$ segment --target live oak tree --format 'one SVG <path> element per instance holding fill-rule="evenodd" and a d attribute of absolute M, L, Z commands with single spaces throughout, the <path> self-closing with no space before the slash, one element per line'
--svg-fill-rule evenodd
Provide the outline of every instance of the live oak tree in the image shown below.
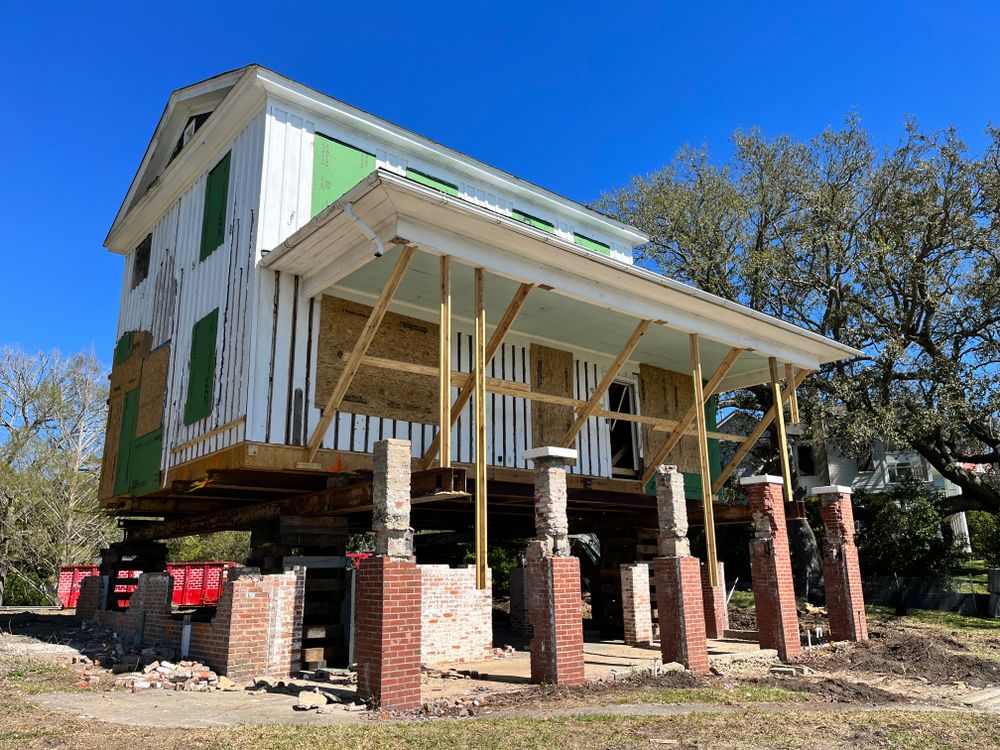
<path fill-rule="evenodd" d="M 53 579 L 60 563 L 85 563 L 92 562 L 98 550 L 117 535 L 113 520 L 98 511 L 97 488 L 106 415 L 107 373 L 97 360 L 88 353 L 65 358 L 57 353 L 30 355 L 16 348 L 0 348 L 0 604 L 9 586 L 29 593 L 34 600 L 52 599 L 53 590 L 43 584 Z"/>
<path fill-rule="evenodd" d="M 861 349 L 863 356 L 828 365 L 806 387 L 805 409 L 843 449 L 856 452 L 876 439 L 911 446 L 963 491 L 952 510 L 978 508 L 1000 513 L 1000 488 L 994 479 L 1000 467 L 1000 234 L 1000 129 L 989 129 L 989 145 L 981 156 L 972 156 L 955 131 L 925 132 L 909 120 L 897 146 L 879 150 L 853 114 L 839 129 L 829 129 L 806 143 L 784 136 L 768 140 L 758 131 L 734 133 L 732 154 L 724 163 L 713 162 L 706 149 L 683 148 L 666 167 L 602 198 L 595 206 L 650 233 L 652 241 L 640 251 L 640 262 L 727 299 L 738 301 Z M 734 393 L 733 404 L 758 411 L 771 406 L 766 388 Z M 968 464 L 986 464 L 991 472 L 973 472 Z"/>

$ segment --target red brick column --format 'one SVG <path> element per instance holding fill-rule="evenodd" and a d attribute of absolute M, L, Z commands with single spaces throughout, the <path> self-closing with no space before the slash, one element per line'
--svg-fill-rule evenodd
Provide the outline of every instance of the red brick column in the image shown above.
<path fill-rule="evenodd" d="M 576 460 L 576 451 L 557 447 L 543 447 L 526 451 L 523 457 L 534 462 L 535 476 L 535 540 L 529 544 L 525 565 L 528 594 L 528 619 L 533 635 L 530 646 L 532 682 L 572 685 L 578 685 L 584 682 L 581 582 L 579 560 L 569 555 L 565 464 Z"/>
<path fill-rule="evenodd" d="M 725 579 L 723 562 L 718 561 L 717 566 L 719 585 L 711 587 L 708 565 L 701 565 L 702 596 L 705 615 L 705 621 L 706 637 L 714 639 L 723 638 L 729 625 Z"/>
<path fill-rule="evenodd" d="M 631 645 L 647 645 L 653 641 L 650 587 L 650 570 L 646 563 L 629 564 L 620 565 L 624 635 L 625 643 Z"/>
<path fill-rule="evenodd" d="M 357 690 L 359 698 L 382 708 L 398 710 L 415 710 L 421 707 L 420 684 L 421 658 L 421 574 L 415 562 L 408 560 L 395 560 L 385 555 L 363 560 L 357 572 L 356 594 L 357 598 L 355 656 L 357 664 Z"/>
<path fill-rule="evenodd" d="M 750 542 L 751 574 L 760 644 L 762 648 L 777 649 L 780 660 L 787 661 L 800 655 L 802 651 L 800 639 L 785 517 L 782 479 L 774 476 L 757 476 L 740 479 L 747 492 L 750 509 L 755 527 L 755 538 Z"/>
<path fill-rule="evenodd" d="M 660 628 L 661 655 L 664 663 L 679 662 L 692 672 L 703 675 L 709 673 L 705 620 L 701 591 L 700 559 L 690 556 L 674 556 L 670 557 L 658 557 L 653 561 L 657 593 L 657 605 Z"/>
<path fill-rule="evenodd" d="M 687 538 L 688 524 L 683 475 L 675 466 L 658 466 L 655 477 L 659 531 L 658 538 L 658 557 L 653 561 L 662 659 L 664 663 L 679 662 L 696 674 L 707 674 L 709 670 L 705 616 L 702 598 L 700 560 L 690 555 L 690 546 Z"/>
<path fill-rule="evenodd" d="M 528 619 L 534 630 L 530 646 L 531 680 L 535 683 L 579 685 L 584 683 L 584 669 L 581 585 L 579 561 L 576 557 L 537 557 L 527 559 L 526 566 L 528 581 Z"/>
<path fill-rule="evenodd" d="M 373 528 L 375 532 L 375 555 L 362 562 L 357 573 L 356 598 L 355 651 L 358 697 L 381 708 L 399 710 L 415 710 L 420 708 L 422 579 L 413 556 L 413 531 L 410 527 L 410 495 L 411 447 L 409 441 L 392 439 L 376 442 L 373 454 Z"/>
<path fill-rule="evenodd" d="M 851 488 L 839 486 L 815 487 L 811 493 L 819 498 L 821 503 L 820 511 L 827 536 L 822 547 L 823 570 L 830 627 L 830 636 L 832 640 L 868 641 L 868 631 L 856 544 L 851 495 Z"/>

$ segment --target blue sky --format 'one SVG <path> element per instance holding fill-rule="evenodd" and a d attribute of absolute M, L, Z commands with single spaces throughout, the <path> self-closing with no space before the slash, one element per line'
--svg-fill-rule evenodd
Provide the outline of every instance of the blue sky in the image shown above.
<path fill-rule="evenodd" d="M 101 246 L 171 90 L 254 61 L 564 195 L 584 202 L 666 162 L 681 145 L 706 143 L 721 155 L 734 128 L 760 126 L 768 133 L 809 137 L 856 109 L 879 143 L 894 143 L 908 113 L 929 129 L 955 124 L 975 151 L 982 147 L 986 123 L 1000 120 L 1000 4 L 993 2 L 824 3 L 781 2 L 655 3 L 395 3 L 299 3 L 17 3 L 0 0 L 0 61 L 7 72 L 0 134 L 0 218 L 4 231 L 5 274 L 0 305 L 0 344 L 72 352 L 93 346 L 105 362 L 113 349 L 122 260 Z"/>

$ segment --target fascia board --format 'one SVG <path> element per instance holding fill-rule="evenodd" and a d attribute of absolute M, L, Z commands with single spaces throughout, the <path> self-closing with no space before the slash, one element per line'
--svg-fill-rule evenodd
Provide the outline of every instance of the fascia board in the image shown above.
<path fill-rule="evenodd" d="M 127 254 L 149 228 L 209 166 L 218 155 L 219 150 L 232 140 L 264 108 L 266 97 L 255 76 L 248 71 L 228 93 L 205 124 L 135 205 L 120 215 L 110 229 L 104 244 L 111 252 Z M 151 144 L 147 156 L 151 155 L 155 144 Z M 122 210 L 131 198 L 127 197 Z"/>
<path fill-rule="evenodd" d="M 261 83 L 271 96 L 295 105 L 318 116 L 343 121 L 360 132 L 418 154 L 432 162 L 437 161 L 485 182 L 536 203 L 552 205 L 555 210 L 574 215 L 586 223 L 600 228 L 631 247 L 647 243 L 651 238 L 636 228 L 599 213 L 578 203 L 521 179 L 340 101 L 267 69 L 260 69 L 258 73 Z"/>

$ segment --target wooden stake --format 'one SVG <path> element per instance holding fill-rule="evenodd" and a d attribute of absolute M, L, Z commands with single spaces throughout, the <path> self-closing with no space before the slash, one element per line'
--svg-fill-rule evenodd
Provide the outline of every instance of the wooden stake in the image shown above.
<path fill-rule="evenodd" d="M 656 468 L 662 463 L 677 444 L 688 432 L 691 423 L 695 420 L 697 401 L 694 402 L 678 423 L 665 443 L 650 460 L 646 467 L 641 481 L 644 488 L 656 472 Z M 719 385 L 738 358 L 743 350 L 739 348 L 732 348 L 720 364 L 703 390 L 709 397 L 714 394 Z M 711 437 L 717 437 L 718 433 L 713 433 Z M 713 493 L 718 491 L 713 488 Z M 703 410 L 705 404 L 701 404 Z"/>
<path fill-rule="evenodd" d="M 774 419 L 776 410 L 774 405 L 765 414 L 763 418 L 738 448 L 733 457 L 713 483 L 713 492 L 717 492 L 740 463 Z M 780 401 L 781 406 L 789 398 L 791 389 L 798 386 L 809 374 L 809 370 L 798 370 L 791 383 L 787 384 Z"/>
<path fill-rule="evenodd" d="M 779 368 L 775 357 L 769 357 L 769 364 L 771 379 L 771 389 L 773 400 L 776 406 L 775 419 L 777 426 L 777 445 L 784 487 L 785 501 L 789 503 L 793 500 L 791 481 L 791 473 L 788 449 L 788 444 L 784 416 L 784 399 L 779 381 Z M 786 384 L 785 390 L 790 398 L 795 389 L 794 378 Z"/>
<path fill-rule="evenodd" d="M 792 364 L 785 363 L 786 384 L 791 386 L 789 406 L 790 406 L 790 422 L 796 425 L 800 423 L 799 407 L 797 397 L 797 389 L 793 386 L 795 375 L 795 368 Z"/>
<path fill-rule="evenodd" d="M 707 425 L 705 413 L 705 399 L 700 358 L 698 334 L 690 333 L 689 338 L 694 395 L 695 413 L 699 451 L 699 464 L 701 479 L 707 561 L 711 586 L 718 586 L 717 556 L 713 510 L 713 498 L 707 440 Z"/>
<path fill-rule="evenodd" d="M 521 309 L 529 293 L 535 285 L 528 283 L 522 283 L 519 287 L 507 308 L 501 320 L 495 328 L 486 347 L 486 360 L 488 364 L 500 347 L 506 335 Z M 449 427 L 454 425 L 471 398 L 474 390 L 474 375 L 463 375 L 464 380 L 460 387 L 460 391 L 451 407 L 450 423 Z M 439 435 L 435 435 L 431 444 L 421 460 L 422 468 L 429 468 L 439 448 Z"/>
<path fill-rule="evenodd" d="M 474 383 L 475 403 L 474 413 L 475 467 L 475 503 L 476 507 L 475 528 L 475 545 L 477 588 L 485 590 L 487 583 L 487 499 L 486 406 L 486 323 L 485 300 L 485 274 L 483 268 L 475 268 L 475 279 Z"/>
<path fill-rule="evenodd" d="M 451 463 L 451 329 L 451 291 L 450 256 L 442 255 L 440 259 L 440 280 L 441 290 L 439 333 L 439 428 L 438 436 L 439 462 L 440 467 L 450 467 Z"/>
<path fill-rule="evenodd" d="M 345 362 L 344 368 L 323 409 L 322 415 L 307 445 L 307 462 L 313 462 L 325 435 L 357 371 L 361 365 L 361 361 L 367 351 L 402 280 L 416 250 L 415 245 L 407 244 L 402 249 L 399 257 L 350 354 Z"/>
<path fill-rule="evenodd" d="M 590 417 L 600 408 L 603 397 L 651 324 L 652 320 L 642 320 L 638 324 L 622 350 L 606 371 L 604 376 L 587 401 L 578 411 L 576 419 L 562 439 L 561 443 L 563 447 L 569 448 L 573 446 L 577 435 Z"/>

